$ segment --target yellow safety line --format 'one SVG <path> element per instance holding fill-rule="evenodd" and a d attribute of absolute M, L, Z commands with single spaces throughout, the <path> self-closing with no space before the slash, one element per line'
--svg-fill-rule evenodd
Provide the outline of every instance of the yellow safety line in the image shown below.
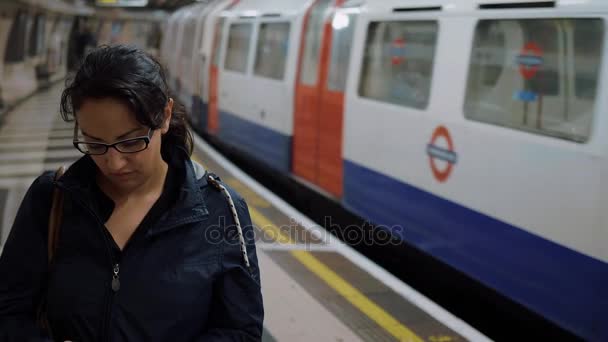
<path fill-rule="evenodd" d="M 295 241 L 291 239 L 289 235 L 282 231 L 267 218 L 256 209 L 252 206 L 249 207 L 250 214 L 255 225 L 259 228 L 273 240 L 279 243 L 284 244 L 295 244 Z"/>
<path fill-rule="evenodd" d="M 400 341 L 422 342 L 423 340 L 375 303 L 368 298 L 362 293 L 308 252 L 304 251 L 291 251 L 291 254 L 348 301 L 389 333 Z"/>
<path fill-rule="evenodd" d="M 289 251 L 293 256 L 308 269 L 326 283 L 349 302 L 390 334 L 400 341 L 422 342 L 422 339 L 375 303 L 324 264 L 317 258 L 307 251 Z M 281 244 L 295 244 L 296 242 L 285 232 L 280 229 L 269 219 L 254 207 L 249 205 L 250 214 L 256 226 L 259 228 L 273 240 Z M 203 165 L 199 158 L 193 155 L 192 159 Z"/>
<path fill-rule="evenodd" d="M 422 339 L 375 303 L 324 264 L 309 252 L 305 251 L 289 251 L 296 259 L 354 306 L 384 329 L 390 334 L 400 341 L 422 342 Z M 294 241 L 286 234 L 277 227 L 267 218 L 261 213 L 253 207 L 249 207 L 250 214 L 255 224 L 267 234 L 273 237 L 277 242 L 285 244 L 294 244 Z"/>

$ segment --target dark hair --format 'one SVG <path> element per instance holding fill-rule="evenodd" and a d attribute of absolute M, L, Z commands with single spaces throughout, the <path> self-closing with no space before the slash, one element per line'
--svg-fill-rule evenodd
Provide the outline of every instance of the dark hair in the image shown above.
<path fill-rule="evenodd" d="M 60 109 L 62 119 L 67 122 L 73 121 L 76 112 L 82 105 L 86 99 L 114 98 L 124 102 L 135 115 L 138 122 L 153 129 L 157 129 L 161 127 L 164 117 L 164 109 L 170 96 L 163 67 L 156 59 L 145 52 L 133 46 L 115 45 L 99 47 L 89 53 L 73 77 L 66 81 L 66 87 L 62 93 Z M 175 100 L 169 130 L 162 138 L 161 153 L 166 158 L 176 146 L 182 148 L 191 156 L 193 147 L 193 139 L 186 125 L 185 114 L 182 107 Z"/>

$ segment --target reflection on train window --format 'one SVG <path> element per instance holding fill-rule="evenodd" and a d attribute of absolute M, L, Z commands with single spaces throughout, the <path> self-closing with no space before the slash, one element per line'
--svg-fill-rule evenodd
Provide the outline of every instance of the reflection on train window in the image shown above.
<path fill-rule="evenodd" d="M 326 13 L 333 1 L 334 0 L 320 0 L 314 5 L 307 23 L 305 37 L 305 45 L 301 73 L 301 82 L 307 85 L 312 86 L 316 85 L 318 76 L 318 71 L 320 59 L 321 43 L 324 25 L 323 24 L 326 18 Z"/>
<path fill-rule="evenodd" d="M 249 23 L 242 23 L 238 24 L 232 24 L 230 27 L 226 57 L 225 62 L 225 68 L 229 70 L 245 73 L 247 68 L 247 63 L 249 52 L 251 36 L 253 25 Z"/>
<path fill-rule="evenodd" d="M 16 16 L 10 31 L 8 41 L 6 46 L 11 48 L 7 48 L 5 52 L 5 62 L 10 63 L 15 63 L 22 62 L 25 58 L 25 46 L 27 31 L 27 27 L 29 19 L 29 15 L 24 12 L 19 11 Z"/>
<path fill-rule="evenodd" d="M 223 18 L 222 18 L 216 23 L 213 44 L 212 57 L 214 66 L 218 66 L 220 61 L 220 52 L 221 42 L 223 34 L 223 31 L 225 19 Z"/>
<path fill-rule="evenodd" d="M 289 45 L 290 23 L 262 23 L 260 27 L 256 56 L 255 69 L 255 74 L 264 77 L 280 80 L 284 77 L 285 68 Z"/>
<path fill-rule="evenodd" d="M 32 57 L 36 56 L 41 55 L 44 49 L 45 31 L 46 20 L 44 15 L 38 14 L 34 20 L 34 25 L 30 35 L 29 44 L 28 55 Z"/>
<path fill-rule="evenodd" d="M 438 24 L 433 21 L 410 21 L 406 22 L 371 22 L 368 28 L 363 64 L 359 86 L 359 92 L 360 96 L 404 106 L 422 109 L 427 107 L 429 100 L 438 28 Z"/>
<path fill-rule="evenodd" d="M 356 14 L 352 14 L 337 13 L 334 17 L 332 21 L 333 32 L 332 37 L 332 44 L 330 66 L 328 77 L 328 90 L 345 92 L 348 69 L 349 69 L 350 59 L 355 23 L 357 17 Z"/>
<path fill-rule="evenodd" d="M 465 116 L 470 119 L 581 142 L 588 141 L 591 130 L 604 37 L 604 25 L 601 19 L 527 19 L 523 20 L 483 20 L 478 23 L 475 35 L 468 81 L 465 105 Z"/>

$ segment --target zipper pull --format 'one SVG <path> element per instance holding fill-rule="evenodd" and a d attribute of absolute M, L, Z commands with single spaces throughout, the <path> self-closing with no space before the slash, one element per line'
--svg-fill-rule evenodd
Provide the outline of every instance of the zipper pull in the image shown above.
<path fill-rule="evenodd" d="M 112 289 L 114 292 L 118 292 L 120 288 L 119 271 L 119 265 L 118 263 L 114 265 L 113 272 L 113 276 L 111 284 Z"/>

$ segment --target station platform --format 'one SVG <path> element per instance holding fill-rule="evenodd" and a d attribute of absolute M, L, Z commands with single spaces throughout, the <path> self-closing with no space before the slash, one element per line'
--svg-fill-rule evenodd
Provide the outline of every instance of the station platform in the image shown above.
<path fill-rule="evenodd" d="M 461 320 L 431 301 L 331 235 L 252 179 L 195 135 L 195 149 L 193 158 L 234 188 L 247 200 L 257 236 L 256 245 L 260 266 L 265 309 L 264 341 L 422 341 L 441 342 L 464 341 L 488 341 L 489 339 Z M 58 112 L 61 88 L 58 84 L 31 97 L 6 114 L 0 127 L 0 251 L 8 234 L 21 199 L 32 181 L 45 170 L 55 170 L 61 165 L 69 165 L 82 156 L 72 145 L 72 124 L 62 122 Z"/>

